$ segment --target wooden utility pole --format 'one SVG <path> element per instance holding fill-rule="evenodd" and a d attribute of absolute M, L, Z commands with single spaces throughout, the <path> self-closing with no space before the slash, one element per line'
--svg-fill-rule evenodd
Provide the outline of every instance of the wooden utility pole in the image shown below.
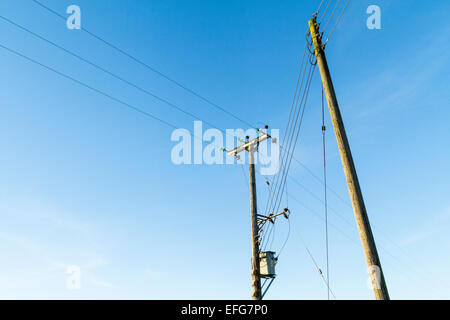
<path fill-rule="evenodd" d="M 260 245 L 259 232 L 257 206 L 256 190 L 254 154 L 258 150 L 259 143 L 271 137 L 267 134 L 264 134 L 252 140 L 247 142 L 227 153 L 232 156 L 237 156 L 237 154 L 244 150 L 248 151 L 249 157 L 249 173 L 250 195 L 251 228 L 252 250 L 252 281 L 253 291 L 252 296 L 254 300 L 262 300 L 260 265 L 260 252 L 259 243 Z"/>
<path fill-rule="evenodd" d="M 262 298 L 261 288 L 260 267 L 259 233 L 257 219 L 257 203 L 256 190 L 255 173 L 254 154 L 256 150 L 256 146 L 251 145 L 248 150 L 249 158 L 249 174 L 250 196 L 251 225 L 252 249 L 252 275 L 253 279 L 252 283 L 254 290 L 252 295 L 255 300 L 261 300 Z"/>
<path fill-rule="evenodd" d="M 338 104 L 324 51 L 324 47 L 316 20 L 316 14 L 309 22 L 309 29 L 311 34 L 318 66 L 319 66 L 322 82 L 338 145 L 350 195 L 357 225 L 370 275 L 376 300 L 389 300 L 389 296 L 382 269 L 366 210 L 355 167 Z"/>

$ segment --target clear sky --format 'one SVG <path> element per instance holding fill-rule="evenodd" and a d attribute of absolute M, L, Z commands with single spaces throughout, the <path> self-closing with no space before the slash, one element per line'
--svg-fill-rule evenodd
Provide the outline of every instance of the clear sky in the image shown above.
<path fill-rule="evenodd" d="M 171 128 L 0 48 L 0 298 L 114 298 L 137 299 L 179 298 L 210 299 L 250 299 L 250 218 L 247 180 L 240 165 L 174 165 L 171 160 Z M 445 1 L 361 1 L 352 1 L 326 48 L 328 60 L 390 293 L 393 299 L 450 298 L 450 267 L 449 126 L 449 3 Z M 75 4 L 81 8 L 83 26 L 249 122 L 269 125 L 273 128 L 285 129 L 305 41 L 307 22 L 320 1 L 221 1 L 41 0 L 46 5 L 64 16 L 67 6 Z M 221 128 L 243 128 L 242 124 L 79 30 L 67 30 L 65 22 L 29 0 L 1 0 L 0 15 L 165 98 Z M 277 265 L 277 277 L 266 297 L 272 299 L 326 299 L 326 289 L 300 239 L 304 240 L 320 267 L 325 271 L 325 248 L 323 186 L 303 167 L 294 161 L 290 172 L 307 190 L 288 179 L 288 192 L 295 197 L 283 201 L 292 210 L 290 236 Z M 366 284 L 368 276 L 334 136 L 327 112 L 328 183 L 344 201 L 329 192 L 330 286 L 338 299 L 373 299 L 373 294 Z M 193 131 L 193 119 L 177 111 L 0 19 L 0 43 L 180 127 Z M 316 71 L 295 156 L 317 176 L 322 177 L 320 78 Z M 367 7 L 373 3 L 381 7 L 381 31 L 366 28 Z M 81 289 L 66 289 L 67 269 L 71 264 L 81 267 Z M 271 249 L 278 252 L 288 233 L 288 223 L 280 218 Z M 261 175 L 257 176 L 258 200 L 262 207 L 269 192 Z"/>

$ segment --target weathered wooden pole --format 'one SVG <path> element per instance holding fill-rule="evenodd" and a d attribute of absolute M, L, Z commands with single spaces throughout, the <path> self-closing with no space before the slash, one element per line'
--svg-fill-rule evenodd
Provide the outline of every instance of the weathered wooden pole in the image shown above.
<path fill-rule="evenodd" d="M 259 235 L 257 219 L 257 206 L 256 189 L 255 172 L 254 153 L 256 150 L 256 146 L 250 145 L 248 149 L 249 159 L 249 173 L 250 195 L 251 226 L 252 248 L 252 285 L 254 289 L 252 295 L 255 300 L 261 300 L 262 298 L 261 288 L 260 271 L 260 258 L 259 239 Z"/>
<path fill-rule="evenodd" d="M 309 22 L 309 28 L 312 38 L 315 53 L 320 71 L 322 82 L 338 145 L 343 166 L 354 212 L 357 225 L 363 248 L 364 253 L 372 283 L 373 288 L 376 300 L 389 300 L 389 296 L 384 276 L 366 210 L 356 171 L 341 115 L 331 77 L 325 55 L 318 26 L 316 20 L 316 15 Z"/>
<path fill-rule="evenodd" d="M 260 238 L 258 222 L 257 202 L 256 191 L 255 168 L 255 152 L 257 152 L 259 144 L 271 137 L 266 133 L 255 138 L 228 152 L 229 156 L 237 156 L 240 152 L 247 151 L 249 155 L 249 173 L 250 195 L 251 230 L 252 250 L 252 281 L 253 291 L 252 295 L 253 299 L 258 300 L 262 299 L 260 265 Z M 250 137 L 246 137 L 248 141 Z"/>

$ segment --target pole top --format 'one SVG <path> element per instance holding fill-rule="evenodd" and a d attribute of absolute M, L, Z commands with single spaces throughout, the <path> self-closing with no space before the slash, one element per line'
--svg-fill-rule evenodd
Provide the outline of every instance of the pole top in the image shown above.
<path fill-rule="evenodd" d="M 259 136 L 254 139 L 250 140 L 238 147 L 228 152 L 228 155 L 232 156 L 236 156 L 239 153 L 245 150 L 249 150 L 254 146 L 259 144 L 259 143 L 268 139 L 272 137 L 268 134 L 266 133 L 264 134 Z"/>

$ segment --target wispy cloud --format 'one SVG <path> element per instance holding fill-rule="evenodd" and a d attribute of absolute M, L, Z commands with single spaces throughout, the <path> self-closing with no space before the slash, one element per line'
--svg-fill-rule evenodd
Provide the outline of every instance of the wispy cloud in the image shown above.
<path fill-rule="evenodd" d="M 421 227 L 419 231 L 417 231 L 410 235 L 399 241 L 399 246 L 404 247 L 427 239 L 441 232 L 450 230 L 450 206 L 438 213 L 435 217 L 426 224 Z"/>
<path fill-rule="evenodd" d="M 146 276 L 147 277 L 151 279 L 158 279 L 165 278 L 169 276 L 169 273 L 165 271 L 158 271 L 150 269 L 145 269 L 144 272 Z"/>
<path fill-rule="evenodd" d="M 396 56 L 391 56 L 389 61 L 384 60 L 384 69 L 378 69 L 377 73 L 370 75 L 363 81 L 353 88 L 352 93 L 359 92 L 359 97 L 348 101 L 358 101 L 358 106 L 364 105 L 364 108 L 354 107 L 353 110 L 360 110 L 356 117 L 371 117 L 389 109 L 404 108 L 409 106 L 419 97 L 426 97 L 427 83 L 439 76 L 448 76 L 441 71 L 448 65 L 450 59 L 447 53 L 450 49 L 450 44 L 447 40 L 450 36 L 450 28 L 442 31 L 442 36 L 438 38 L 428 35 L 419 41 L 434 45 L 424 46 L 420 46 L 419 50 L 416 45 L 408 49 L 408 55 L 398 53 Z"/>
<path fill-rule="evenodd" d="M 74 214 L 54 207 L 50 205 L 39 202 L 32 202 L 29 200 L 25 203 L 19 203 L 17 202 L 13 203 L 3 202 L 0 206 L 0 211 L 4 217 L 7 217 L 23 221 L 30 224 L 40 224 L 69 231 L 77 234 L 83 237 L 88 238 L 94 234 L 92 231 L 93 225 L 83 221 Z"/>
<path fill-rule="evenodd" d="M 0 295 L 4 298 L 11 297 L 8 289 L 22 296 L 39 298 L 47 289 L 58 288 L 64 291 L 68 267 L 75 264 L 80 267 L 83 286 L 110 288 L 115 288 L 114 285 L 99 276 L 101 270 L 108 265 L 107 259 L 98 255 L 94 247 L 82 247 L 72 248 L 72 244 L 78 241 L 82 243 L 95 243 L 96 234 L 93 225 L 82 220 L 74 214 L 37 202 L 21 203 L 23 202 L 13 203 L 7 201 L 0 204 L 0 210 L 4 222 L 0 228 L 0 241 L 7 252 L 7 262 L 0 265 L 0 291 Z M 65 247 L 65 241 L 67 241 L 67 251 Z M 41 287 L 42 290 L 34 290 Z M 54 238 L 53 242 L 48 240 Z"/>

